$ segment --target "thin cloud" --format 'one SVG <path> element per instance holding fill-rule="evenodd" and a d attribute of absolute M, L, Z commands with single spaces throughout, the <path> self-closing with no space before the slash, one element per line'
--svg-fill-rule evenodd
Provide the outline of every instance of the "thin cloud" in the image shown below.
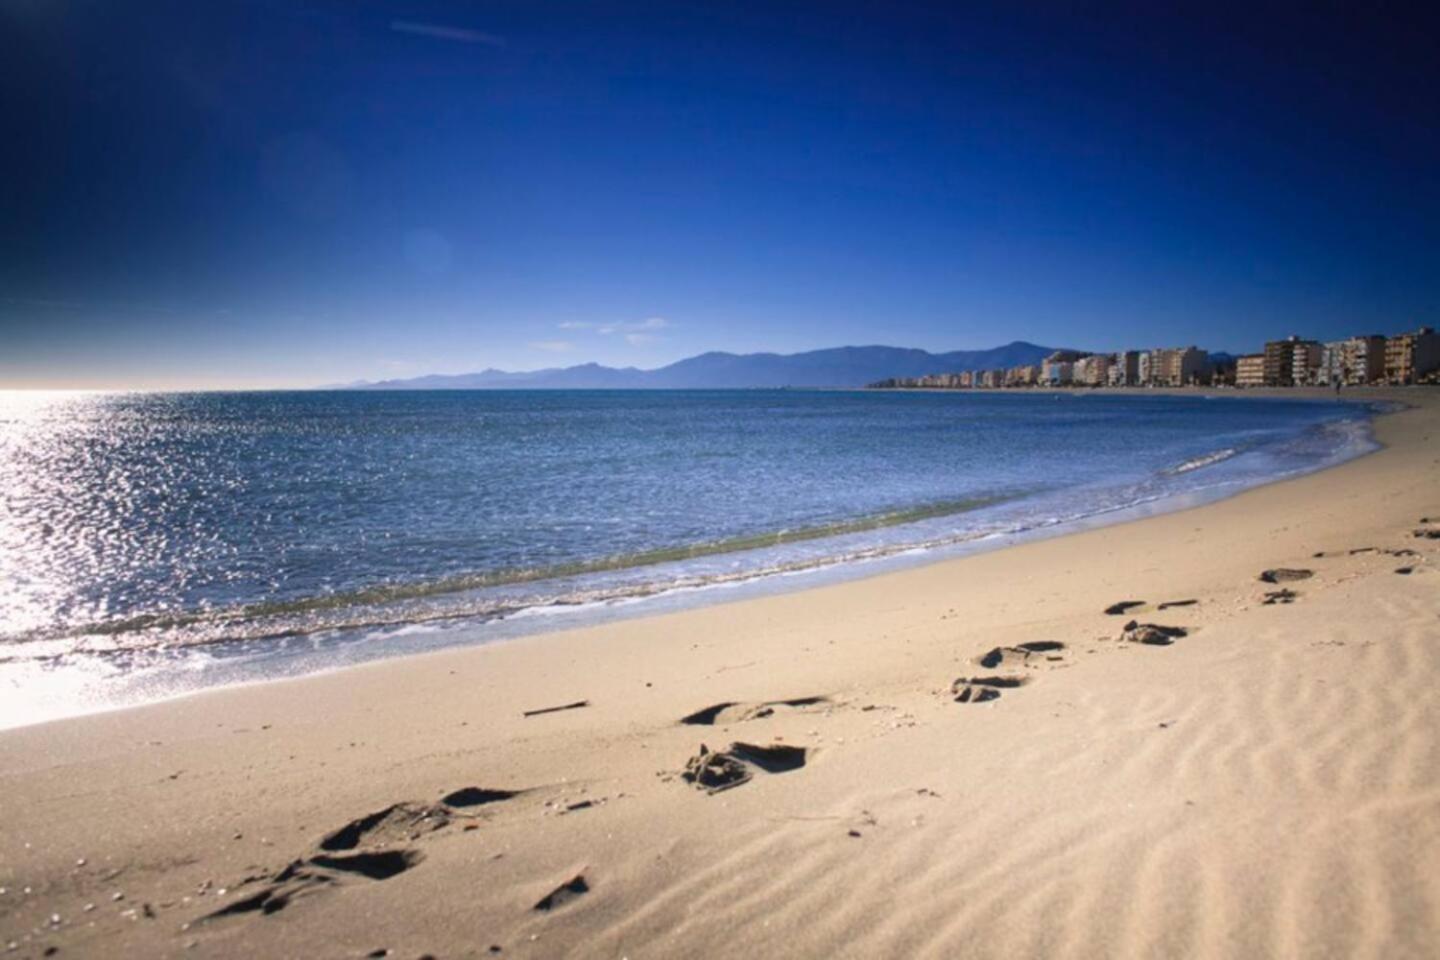
<path fill-rule="evenodd" d="M 643 320 L 601 324 L 591 321 L 565 321 L 558 324 L 559 328 L 565 330 L 593 330 L 598 334 L 608 336 L 621 333 L 629 343 L 636 344 L 655 340 L 654 332 L 669 327 L 669 321 L 663 317 L 655 316 Z"/>
<path fill-rule="evenodd" d="M 631 346 L 638 346 L 655 341 L 658 338 L 653 334 L 633 332 L 625 334 L 625 339 Z"/>
<path fill-rule="evenodd" d="M 392 31 L 430 38 L 472 44 L 482 44 L 494 47 L 503 47 L 506 43 L 504 38 L 476 30 L 446 25 L 402 20 L 392 20 L 389 26 Z"/>
<path fill-rule="evenodd" d="M 572 341 L 562 340 L 546 340 L 529 342 L 528 346 L 534 349 L 547 352 L 558 353 L 568 352 L 574 349 L 575 345 Z"/>

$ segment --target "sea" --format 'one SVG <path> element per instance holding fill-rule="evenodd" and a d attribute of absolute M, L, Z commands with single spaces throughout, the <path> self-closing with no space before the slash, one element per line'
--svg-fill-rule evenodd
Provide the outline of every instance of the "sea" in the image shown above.
<path fill-rule="evenodd" d="M 735 390 L 729 391 L 364 391 L 211 393 L 0 393 L 0 728 L 191 694 L 208 688 L 329 670 L 361 662 L 768 593 L 875 573 L 1199 503 L 1353 458 L 1374 449 L 1367 406 L 1349 403 L 1147 394 Z"/>

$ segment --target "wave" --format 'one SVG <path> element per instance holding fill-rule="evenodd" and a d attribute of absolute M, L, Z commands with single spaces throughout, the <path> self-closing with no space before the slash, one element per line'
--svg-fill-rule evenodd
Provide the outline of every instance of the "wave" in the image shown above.
<path fill-rule="evenodd" d="M 1237 456 L 1242 451 L 1238 448 L 1225 448 L 1183 462 L 1163 472 L 1167 474 L 1174 475 L 1186 473 L 1219 463 Z"/>
<path fill-rule="evenodd" d="M 1260 442 L 1231 445 L 1156 472 L 1147 480 L 1102 490 L 1035 489 L 936 502 L 862 517 L 554 565 L 476 572 L 401 583 L 380 583 L 353 590 L 218 608 L 160 612 L 40 628 L 0 635 L 0 663 L 58 662 L 77 654 L 122 662 L 131 655 L 235 645 L 236 652 L 255 649 L 252 644 L 309 637 L 317 645 L 330 639 L 470 622 L 480 624 L 522 615 L 634 602 L 666 594 L 728 586 L 1022 535 L 1136 508 L 1180 495 L 1261 482 L 1359 454 L 1368 441 L 1368 419 L 1330 422 L 1277 445 Z M 908 525 L 904 534 L 883 542 L 855 535 Z M 1178 478 L 1233 460 L 1237 468 L 1182 482 Z M 945 524 L 945 519 L 998 507 L 973 523 Z M 810 551 L 774 550 L 809 541 L 826 541 Z M 725 565 L 686 562 L 735 554 Z M 1293 445 L 1292 459 L 1282 463 L 1273 458 Z"/>
<path fill-rule="evenodd" d="M 858 518 L 547 566 L 469 573 L 422 581 L 378 584 L 348 591 L 220 608 L 161 612 L 17 632 L 0 636 L 0 664 L 23 659 L 45 659 L 75 653 L 101 654 L 281 638 L 330 631 L 376 629 L 459 619 L 492 620 L 539 606 L 563 607 L 648 597 L 660 592 L 739 582 L 887 555 L 902 545 L 766 565 L 747 570 L 670 578 L 497 598 L 467 596 L 481 591 L 543 583 L 556 585 L 605 573 L 621 573 L 696 559 L 832 538 L 963 514 L 1023 497 L 1023 493 L 944 501 Z"/>

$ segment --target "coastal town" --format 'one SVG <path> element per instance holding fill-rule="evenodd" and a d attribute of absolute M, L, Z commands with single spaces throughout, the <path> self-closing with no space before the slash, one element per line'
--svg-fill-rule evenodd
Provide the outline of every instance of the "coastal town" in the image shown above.
<path fill-rule="evenodd" d="M 1241 388 L 1270 387 L 1330 387 L 1440 383 L 1440 335 L 1428 326 L 1394 336 L 1364 335 L 1324 343 L 1295 336 L 1265 343 L 1263 352 L 1235 357 L 1225 354 L 1212 354 L 1195 346 L 1101 353 L 1055 350 L 1039 363 L 999 369 L 942 372 L 920 377 L 886 379 L 869 385 L 873 389 L 959 389 L 1229 386 Z"/>

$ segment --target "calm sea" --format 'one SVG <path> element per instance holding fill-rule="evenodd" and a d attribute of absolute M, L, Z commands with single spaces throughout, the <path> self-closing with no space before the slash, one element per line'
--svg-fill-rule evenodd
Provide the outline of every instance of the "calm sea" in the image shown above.
<path fill-rule="evenodd" d="M 0 393 L 0 725 L 11 725 L 238 680 L 312 670 L 434 646 L 481 641 L 562 622 L 535 616 L 562 611 L 567 622 L 656 608 L 685 593 L 700 602 L 722 586 L 811 582 L 783 575 L 881 569 L 895 557 L 936 556 L 1139 509 L 1215 496 L 1352 457 L 1371 448 L 1365 410 L 1351 405 L 1264 400 L 1124 396 L 774 391 L 578 392 L 335 392 L 159 395 Z"/>

